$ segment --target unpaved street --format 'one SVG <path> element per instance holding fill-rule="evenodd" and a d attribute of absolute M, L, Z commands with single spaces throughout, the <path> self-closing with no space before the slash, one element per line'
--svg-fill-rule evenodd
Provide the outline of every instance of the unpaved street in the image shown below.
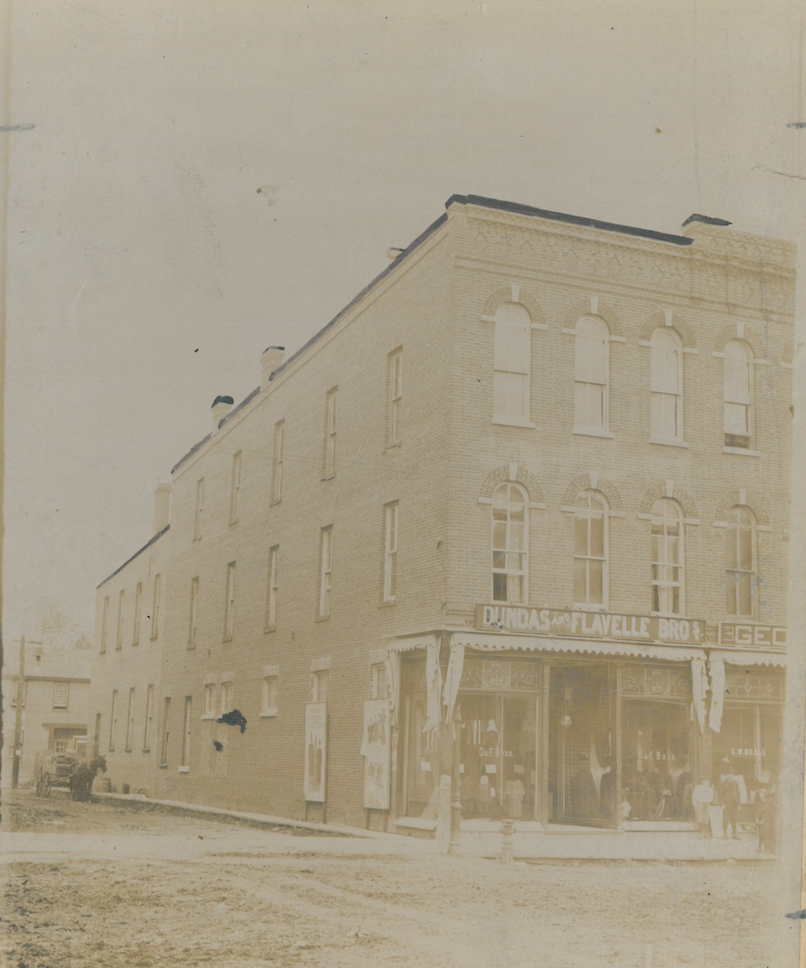
<path fill-rule="evenodd" d="M 649 865 L 645 864 L 517 864 L 507 869 L 493 860 L 434 856 L 429 845 L 390 837 L 377 839 L 309 835 L 169 814 L 141 805 L 101 802 L 80 805 L 56 794 L 46 802 L 23 790 L 4 794 L 3 837 L 5 968 L 75 968 L 133 966 L 144 968 L 306 966 L 372 968 L 377 966 L 598 968 L 603 965 L 624 968 L 766 968 L 774 967 L 778 916 L 768 900 L 776 869 L 774 864 Z M 797 930 L 791 921 L 782 930 Z"/>

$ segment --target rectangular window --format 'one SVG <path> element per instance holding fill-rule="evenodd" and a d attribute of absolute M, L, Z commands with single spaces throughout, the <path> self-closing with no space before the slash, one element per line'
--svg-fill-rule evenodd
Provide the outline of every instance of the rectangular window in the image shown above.
<path fill-rule="evenodd" d="M 269 676 L 263 678 L 263 706 L 261 716 L 277 716 L 278 676 Z"/>
<path fill-rule="evenodd" d="M 113 689 L 110 714 L 110 729 L 108 749 L 113 752 L 115 748 L 116 728 L 117 704 L 118 691 Z"/>
<path fill-rule="evenodd" d="M 272 478 L 272 501 L 277 502 L 281 500 L 282 496 L 283 474 L 284 425 L 284 421 L 280 421 L 275 425 L 274 436 L 273 463 Z"/>
<path fill-rule="evenodd" d="M 151 639 L 157 639 L 159 632 L 159 619 L 161 603 L 161 575 L 157 574 L 154 579 L 153 601 L 152 614 L 151 618 L 152 622 L 151 633 Z"/>
<path fill-rule="evenodd" d="M 653 438 L 663 441 L 676 441 L 682 439 L 682 346 L 676 333 L 666 328 L 654 330 L 651 341 L 651 430 Z"/>
<path fill-rule="evenodd" d="M 125 751 L 131 751 L 134 731 L 135 690 L 132 686 L 129 691 L 128 703 L 127 720 L 126 740 L 125 747 Z"/>
<path fill-rule="evenodd" d="M 53 752 L 56 754 L 60 754 L 65 752 L 67 748 L 67 739 L 62 739 L 60 740 L 54 740 L 53 747 Z"/>
<path fill-rule="evenodd" d="M 336 466 L 336 443 L 337 421 L 337 387 L 328 392 L 326 399 L 325 446 L 324 461 L 324 479 L 332 478 L 335 474 Z"/>
<path fill-rule="evenodd" d="M 608 341 L 609 335 L 603 322 L 596 317 L 586 316 L 577 322 L 575 340 L 575 429 L 584 432 L 606 432 L 608 423 Z"/>
<path fill-rule="evenodd" d="M 109 602 L 109 598 L 108 596 L 104 598 L 102 614 L 101 640 L 100 643 L 100 652 L 105 653 L 107 644 L 108 624 Z"/>
<path fill-rule="evenodd" d="M 149 752 L 151 744 L 151 733 L 153 712 L 154 696 L 154 688 L 153 684 L 149 684 L 147 688 L 144 729 L 143 744 L 143 752 Z"/>
<path fill-rule="evenodd" d="M 396 567 L 398 524 L 398 504 L 391 504 L 385 508 L 385 545 L 384 568 L 384 588 L 383 597 L 385 602 L 394 602 L 396 593 Z"/>
<path fill-rule="evenodd" d="M 54 682 L 54 688 L 53 705 L 54 709 L 68 709 L 69 691 L 69 683 L 65 682 Z"/>
<path fill-rule="evenodd" d="M 371 698 L 375 700 L 389 698 L 389 689 L 386 668 L 384 663 L 372 665 L 372 679 Z"/>
<path fill-rule="evenodd" d="M 316 672 L 311 675 L 311 683 L 310 702 L 326 702 L 328 697 L 329 677 L 329 672 L 325 671 Z"/>
<path fill-rule="evenodd" d="M 522 306 L 512 303 L 504 303 L 495 313 L 494 353 L 493 404 L 494 418 L 502 422 L 513 421 L 521 424 L 529 420 L 530 413 L 529 398 L 531 341 L 530 318 Z"/>
<path fill-rule="evenodd" d="M 321 530 L 321 552 L 320 585 L 319 617 L 327 617 L 330 613 L 332 546 L 332 528 L 328 527 Z"/>
<path fill-rule="evenodd" d="M 199 540 L 202 535 L 202 531 L 204 504 L 204 486 L 205 482 L 203 478 L 197 482 L 196 491 L 196 500 L 194 520 L 194 540 Z"/>
<path fill-rule="evenodd" d="M 222 682 L 221 687 L 221 716 L 230 711 L 234 708 L 233 701 L 233 682 L 229 681 L 230 682 Z"/>
<path fill-rule="evenodd" d="M 224 641 L 229 641 L 233 638 L 234 618 L 235 596 L 235 562 L 230 562 L 227 567 L 226 582 L 225 614 L 224 629 Z"/>
<path fill-rule="evenodd" d="M 207 683 L 204 687 L 204 709 L 203 718 L 208 719 L 215 718 L 215 693 L 216 687 L 215 683 Z"/>
<path fill-rule="evenodd" d="M 231 488 L 230 511 L 230 524 L 237 523 L 239 516 L 239 502 L 241 482 L 241 473 L 242 453 L 238 452 L 233 456 Z"/>
<path fill-rule="evenodd" d="M 121 589 L 119 593 L 119 603 L 117 624 L 116 637 L 116 650 L 120 650 L 122 647 L 123 631 L 123 621 L 125 597 L 125 589 Z"/>
<path fill-rule="evenodd" d="M 199 584 L 199 577 L 197 576 L 192 578 L 191 582 L 190 599 L 188 642 L 187 649 L 192 649 L 196 647 L 197 626 L 197 612 Z"/>
<path fill-rule="evenodd" d="M 184 704 L 184 711 L 183 734 L 180 770 L 188 771 L 189 765 L 192 706 L 192 697 L 186 696 Z"/>
<path fill-rule="evenodd" d="M 170 730 L 171 698 L 167 696 L 164 700 L 163 716 L 162 735 L 160 757 L 160 766 L 166 766 L 168 761 L 168 754 Z"/>
<path fill-rule="evenodd" d="M 389 410 L 388 433 L 388 446 L 393 447 L 400 443 L 400 417 L 402 394 L 402 349 L 398 349 L 389 355 Z"/>
<path fill-rule="evenodd" d="M 272 631 L 276 626 L 276 617 L 278 582 L 279 552 L 279 546 L 274 546 L 270 549 L 269 558 L 266 614 L 265 631 Z"/>
<path fill-rule="evenodd" d="M 142 603 L 142 583 L 138 583 L 136 587 L 133 624 L 133 634 L 132 645 L 139 645 L 140 629 L 140 615 Z"/>

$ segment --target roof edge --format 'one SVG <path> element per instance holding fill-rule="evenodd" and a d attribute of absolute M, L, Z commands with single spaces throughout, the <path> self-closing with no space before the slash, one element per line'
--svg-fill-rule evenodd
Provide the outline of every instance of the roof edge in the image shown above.
<path fill-rule="evenodd" d="M 170 529 L 170 523 L 166 527 L 156 534 L 143 546 L 99 584 L 96 586 L 96 590 L 102 587 L 108 581 L 120 572 L 137 557 L 150 546 L 154 543 Z"/>

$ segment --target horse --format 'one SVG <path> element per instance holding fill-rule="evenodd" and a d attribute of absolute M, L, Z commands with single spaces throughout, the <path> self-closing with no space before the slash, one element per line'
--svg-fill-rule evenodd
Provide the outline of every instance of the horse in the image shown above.
<path fill-rule="evenodd" d="M 95 776 L 99 772 L 106 772 L 107 764 L 104 756 L 96 756 L 88 763 L 84 762 L 77 765 L 69 775 L 69 783 L 71 794 L 71 799 L 75 801 L 87 802 L 91 801 L 91 791 Z"/>

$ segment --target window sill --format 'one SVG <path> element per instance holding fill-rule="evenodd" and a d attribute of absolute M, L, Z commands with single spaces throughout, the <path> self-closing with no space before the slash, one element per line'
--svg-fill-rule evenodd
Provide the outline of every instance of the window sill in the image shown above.
<path fill-rule="evenodd" d="M 494 417 L 490 420 L 493 425 L 510 426 L 531 429 L 536 429 L 536 425 L 530 421 L 524 420 L 519 420 L 516 418 L 506 418 Z"/>
<path fill-rule="evenodd" d="M 161 763 L 157 765 L 159 769 L 167 769 L 168 765 L 167 763 Z"/>
<path fill-rule="evenodd" d="M 131 643 L 132 647 L 136 647 L 139 646 L 139 639 L 135 641 L 134 641 Z"/>
<path fill-rule="evenodd" d="M 132 749 L 130 748 L 126 748 L 125 750 L 124 748 L 124 753 L 131 753 L 132 751 Z"/>
<path fill-rule="evenodd" d="M 329 615 L 319 615 L 315 618 L 315 622 L 324 622 L 329 620 L 331 615 L 327 614 Z"/>
<path fill-rule="evenodd" d="M 677 447 L 682 448 L 689 448 L 689 444 L 681 440 L 663 438 L 654 436 L 651 436 L 649 440 L 651 444 Z"/>
<path fill-rule="evenodd" d="M 743 448 L 736 448 L 727 446 L 723 446 L 723 452 L 725 453 L 751 457 L 760 457 L 762 456 L 761 452 Z"/>
<path fill-rule="evenodd" d="M 178 768 L 178 772 L 181 773 L 189 773 L 189 767 L 187 766 L 179 766 Z"/>
<path fill-rule="evenodd" d="M 224 644 L 228 644 L 232 642 L 233 641 L 233 637 L 231 636 L 227 636 L 222 639 L 222 643 Z"/>
<path fill-rule="evenodd" d="M 141 751 L 145 754 L 150 754 L 151 751 L 150 748 L 145 748 Z"/>
<path fill-rule="evenodd" d="M 396 599 L 391 599 L 389 600 L 383 600 L 379 602 L 377 607 L 380 608 L 393 607 L 396 603 Z"/>
<path fill-rule="evenodd" d="M 280 503 L 282 499 L 280 498 L 275 498 L 270 501 L 270 506 L 274 506 Z"/>
<path fill-rule="evenodd" d="M 613 433 L 596 428 L 590 428 L 575 426 L 572 432 L 576 435 L 590 436 L 609 439 L 613 439 L 616 437 Z"/>
<path fill-rule="evenodd" d="M 239 520 L 240 519 L 236 518 L 229 521 L 229 526 L 231 527 L 239 523 Z"/>
<path fill-rule="evenodd" d="M 273 718 L 277 717 L 277 709 L 276 708 L 265 710 L 261 712 L 259 718 Z"/>
<path fill-rule="evenodd" d="M 334 479 L 336 475 L 335 472 L 334 473 L 323 476 L 319 481 L 324 482 L 329 481 Z"/>
<path fill-rule="evenodd" d="M 204 714 L 199 718 L 203 721 L 208 721 L 215 720 L 217 714 L 213 713 L 209 713 L 211 714 Z"/>
<path fill-rule="evenodd" d="M 267 634 L 275 632 L 277 628 L 275 624 L 270 626 L 266 626 L 264 629 L 264 634 Z"/>
<path fill-rule="evenodd" d="M 401 447 L 401 441 L 397 441 L 393 443 L 387 443 L 386 448 L 385 446 L 385 451 L 396 450 Z"/>

